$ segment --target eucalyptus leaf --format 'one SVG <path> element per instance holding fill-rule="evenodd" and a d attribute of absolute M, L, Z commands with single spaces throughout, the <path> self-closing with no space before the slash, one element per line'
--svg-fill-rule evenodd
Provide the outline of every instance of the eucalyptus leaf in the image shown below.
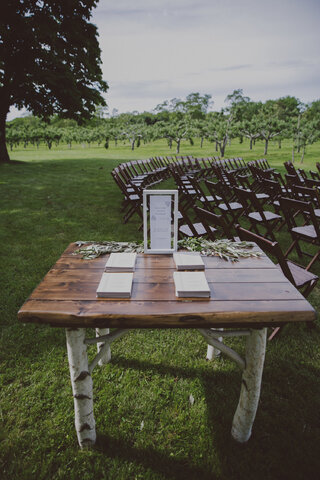
<path fill-rule="evenodd" d="M 237 261 L 241 258 L 257 257 L 261 256 L 261 252 L 253 251 L 252 248 L 254 244 L 250 242 L 242 241 L 233 241 L 226 239 L 211 241 L 201 238 L 188 238 L 177 241 L 179 248 L 191 251 L 199 251 L 202 255 L 209 256 L 217 256 L 227 261 Z M 79 248 L 73 253 L 82 255 L 82 259 L 93 259 L 105 254 L 116 252 L 131 252 L 142 253 L 144 250 L 143 242 L 126 242 L 104 241 L 99 242 L 87 241 L 77 241 L 76 243 Z"/>

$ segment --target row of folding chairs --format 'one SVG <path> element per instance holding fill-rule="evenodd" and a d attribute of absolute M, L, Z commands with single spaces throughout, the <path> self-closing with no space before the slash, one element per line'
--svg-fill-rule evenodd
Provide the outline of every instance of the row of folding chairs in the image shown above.
<path fill-rule="evenodd" d="M 280 201 L 280 206 L 288 226 L 288 230 L 293 241 L 288 250 L 284 253 L 275 238 L 267 238 L 268 228 L 263 236 L 257 228 L 256 221 L 256 215 L 266 216 L 259 224 L 269 220 L 266 210 L 260 210 L 253 195 L 243 196 L 244 190 L 238 187 L 237 193 L 240 207 L 237 213 L 239 222 L 232 221 L 225 211 L 225 205 L 220 203 L 220 214 L 214 213 L 212 206 L 208 209 L 193 205 L 195 215 L 194 218 L 196 229 L 182 232 L 189 236 L 205 236 L 210 239 L 225 238 L 255 242 L 262 250 L 277 260 L 279 267 L 290 282 L 307 298 L 318 282 L 318 276 L 308 270 L 319 257 L 320 237 L 319 225 L 314 216 L 313 209 L 310 203 L 283 197 Z M 245 203 L 248 199 L 256 209 L 261 211 L 249 213 L 247 219 L 252 220 L 249 227 L 244 228 L 239 224 L 245 216 L 241 212 L 241 204 L 243 208 L 242 212 L 245 212 Z M 287 257 L 295 248 L 299 256 L 306 255 L 312 256 L 312 260 L 306 267 L 295 262 Z M 306 242 L 315 245 L 318 250 L 313 254 L 301 250 L 300 242 Z M 301 225 L 297 223 L 296 218 L 297 214 L 305 218 Z M 269 341 L 278 333 L 279 329 L 273 329 Z M 227 212 L 232 218 L 235 214 L 235 210 Z M 189 216 L 184 212 L 184 223 Z M 274 214 L 273 221 L 281 219 Z"/>
<path fill-rule="evenodd" d="M 242 218 L 246 218 L 250 225 L 250 229 L 258 235 L 262 232 L 271 241 L 276 241 L 275 232 L 286 225 L 288 231 L 292 238 L 292 243 L 287 252 L 288 256 L 293 249 L 297 252 L 298 256 L 308 255 L 312 258 L 306 268 L 310 269 L 319 256 L 320 238 L 319 222 L 320 214 L 320 195 L 317 189 L 298 186 L 292 186 L 288 196 L 282 189 L 278 181 L 266 179 L 258 184 L 260 188 L 255 190 L 250 187 L 250 183 L 236 183 L 235 176 L 228 184 L 222 181 L 214 182 L 207 180 L 200 182 L 193 177 L 189 177 L 184 182 L 180 182 L 179 189 L 185 197 L 189 197 L 189 204 L 197 205 L 213 213 L 222 215 L 225 223 L 229 230 Z M 315 246 L 316 251 L 311 253 L 300 248 L 300 242 L 307 243 Z M 255 184 L 255 179 L 251 185 Z"/>
<path fill-rule="evenodd" d="M 114 169 L 111 174 L 114 180 L 123 194 L 122 206 L 123 218 L 125 224 L 135 213 L 142 217 L 142 193 L 143 189 L 152 187 L 155 185 L 172 176 L 176 182 L 180 179 L 184 180 L 186 176 L 203 180 L 208 179 L 217 178 L 217 172 L 223 172 L 225 169 L 231 172 L 242 173 L 246 168 L 246 164 L 242 158 L 226 159 L 220 160 L 219 157 L 194 158 L 193 156 L 185 156 L 165 157 L 158 156 L 143 160 L 135 160 L 120 164 Z"/>

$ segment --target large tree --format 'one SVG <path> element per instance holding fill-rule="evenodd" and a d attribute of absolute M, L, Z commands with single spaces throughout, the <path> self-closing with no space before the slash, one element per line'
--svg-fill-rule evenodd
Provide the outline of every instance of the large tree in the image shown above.
<path fill-rule="evenodd" d="M 1 8 L 0 31 L 0 163 L 9 161 L 5 136 L 5 125 L 7 114 L 11 106 L 24 107 L 33 113 L 45 119 L 56 113 L 63 117 L 73 118 L 80 121 L 91 117 L 97 104 L 106 105 L 101 93 L 107 91 L 108 85 L 102 78 L 100 50 L 97 38 L 97 27 L 90 23 L 91 12 L 99 0 L 6 0 Z"/>

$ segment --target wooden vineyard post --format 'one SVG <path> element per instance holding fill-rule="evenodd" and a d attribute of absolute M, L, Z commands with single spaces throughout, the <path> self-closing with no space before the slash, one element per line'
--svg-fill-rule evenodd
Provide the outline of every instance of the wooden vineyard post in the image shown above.
<path fill-rule="evenodd" d="M 109 345 L 104 355 L 99 361 L 99 366 L 101 366 L 110 362 L 111 358 L 111 349 Z M 111 332 L 109 328 L 96 328 L 96 337 L 101 337 L 99 336 L 107 335 Z M 97 349 L 98 353 L 99 353 L 105 343 L 103 342 L 99 342 L 101 343 L 97 343 Z"/>
<path fill-rule="evenodd" d="M 75 418 L 75 425 L 79 444 L 81 448 L 90 446 L 94 444 L 96 440 L 95 420 L 93 414 L 93 391 L 92 378 L 89 372 L 88 364 L 87 349 L 85 342 L 85 329 L 79 328 L 72 329 L 67 327 L 66 332 L 67 349 L 73 396 L 74 400 Z"/>
<path fill-rule="evenodd" d="M 242 381 L 239 402 L 233 420 L 231 433 L 233 438 L 239 442 L 244 443 L 250 438 L 260 396 L 261 384 L 264 362 L 266 346 L 266 340 L 267 328 L 252 330 L 250 335 L 247 337 L 246 346 L 245 368 L 242 375 Z"/>

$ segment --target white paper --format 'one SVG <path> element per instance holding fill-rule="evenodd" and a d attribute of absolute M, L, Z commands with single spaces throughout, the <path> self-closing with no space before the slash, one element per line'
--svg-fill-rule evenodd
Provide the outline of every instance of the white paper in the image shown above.
<path fill-rule="evenodd" d="M 176 296 L 181 297 L 186 297 L 190 296 L 199 297 L 210 297 L 210 289 L 205 276 L 204 272 L 174 272 L 173 276 L 176 289 Z"/>
<path fill-rule="evenodd" d="M 174 252 L 173 257 L 174 261 L 178 270 L 204 270 L 205 266 L 203 261 L 199 252 Z"/>
<path fill-rule="evenodd" d="M 171 248 L 171 195 L 150 195 L 150 245 L 151 249 L 158 250 L 165 249 L 167 250 Z"/>
<path fill-rule="evenodd" d="M 133 273 L 103 273 L 98 287 L 96 291 L 98 297 L 111 298 L 130 298 L 131 294 L 133 277 Z"/>
<path fill-rule="evenodd" d="M 121 272 L 121 271 L 125 272 L 134 271 L 135 267 L 136 258 L 137 254 L 134 252 L 118 252 L 116 253 L 111 253 L 109 258 L 105 266 L 105 271 L 115 272 L 117 271 Z"/>

